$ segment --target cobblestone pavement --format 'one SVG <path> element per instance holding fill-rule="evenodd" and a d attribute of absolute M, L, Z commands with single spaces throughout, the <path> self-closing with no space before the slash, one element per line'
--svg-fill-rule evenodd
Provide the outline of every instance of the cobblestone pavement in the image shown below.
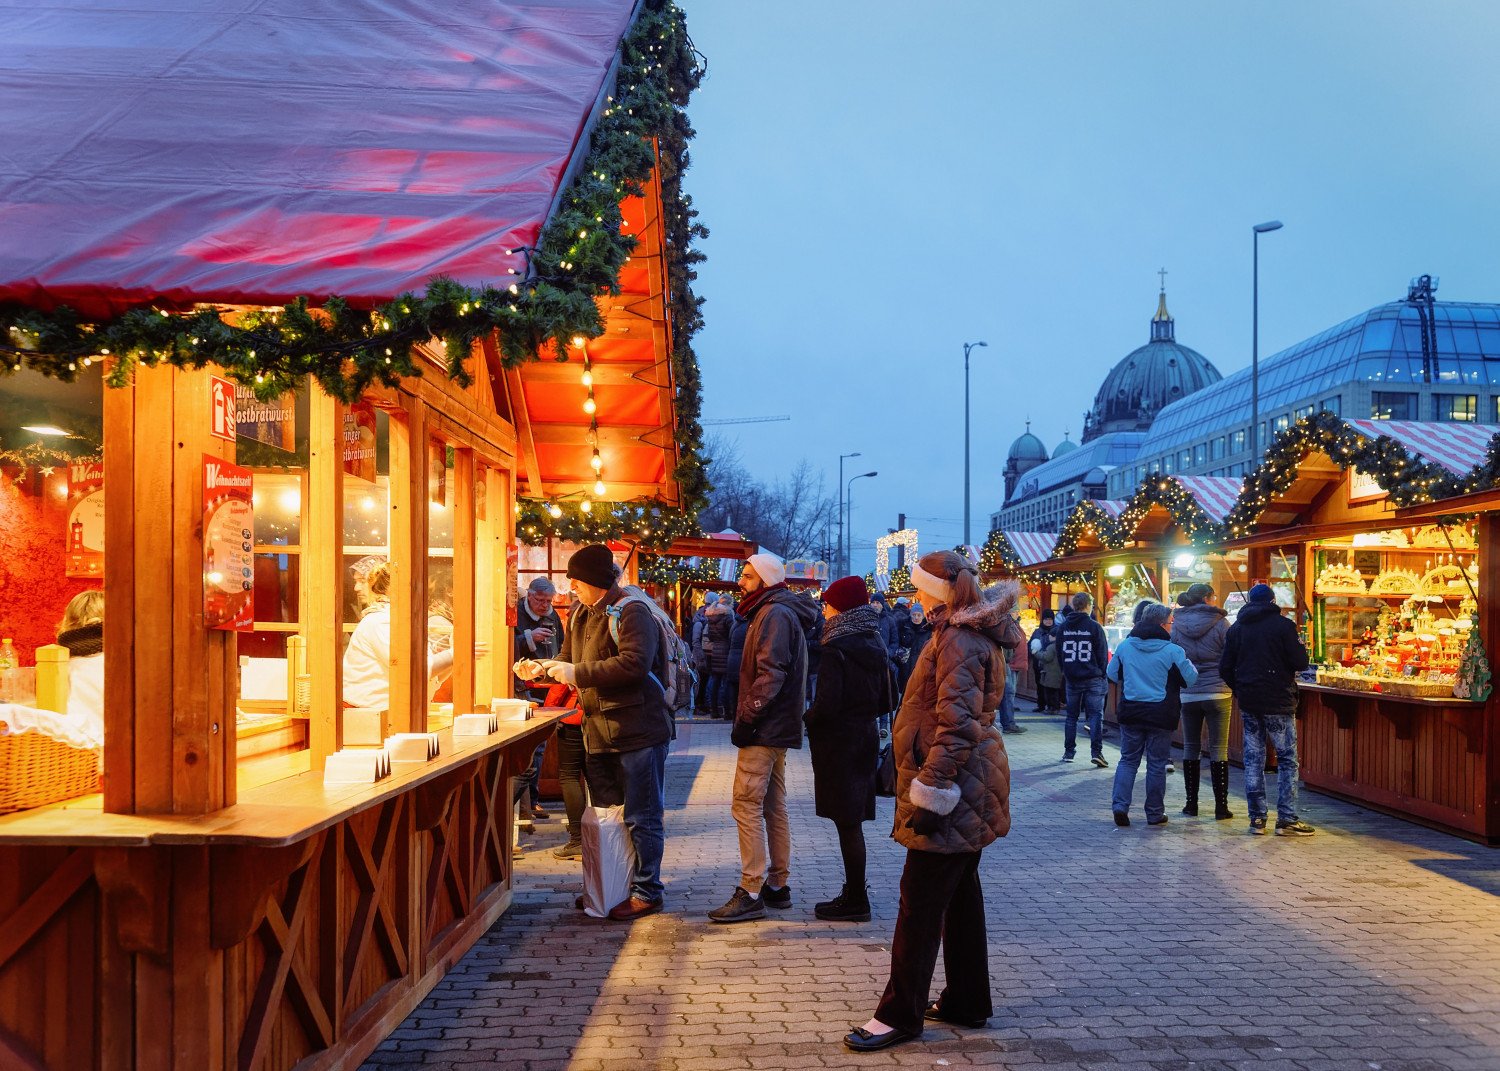
<path fill-rule="evenodd" d="M 579 867 L 530 850 L 519 863 L 515 905 L 368 1061 L 368 1068 L 491 1066 L 522 1069 L 668 1069 L 1039 1066 L 1107 1071 L 1291 1071 L 1497 1071 L 1500 1062 L 1500 853 L 1311 793 L 1303 794 L 1303 813 L 1321 832 L 1305 840 L 1247 836 L 1242 795 L 1233 821 L 1181 818 L 1181 776 L 1169 784 L 1169 825 L 1146 828 L 1138 783 L 1134 826 L 1118 830 L 1109 819 L 1111 770 L 1061 763 L 1061 719 L 1031 716 L 1026 735 L 1007 736 L 1013 771 L 1013 832 L 983 857 L 996 1014 L 984 1031 L 932 1025 L 921 1040 L 865 1057 L 845 1052 L 839 1039 L 871 1014 L 886 977 L 902 851 L 889 839 L 890 800 L 867 828 L 875 915 L 866 925 L 823 923 L 812 917 L 811 904 L 836 892 L 842 876 L 832 826 L 813 814 L 810 769 L 805 749 L 788 762 L 793 834 L 793 908 L 758 922 L 716 927 L 703 916 L 731 893 L 739 866 L 728 802 L 735 752 L 721 723 L 683 724 L 668 765 L 667 912 L 627 925 L 588 919 L 572 909 Z M 562 839 L 561 822 L 550 820 L 527 842 L 549 847 Z"/>

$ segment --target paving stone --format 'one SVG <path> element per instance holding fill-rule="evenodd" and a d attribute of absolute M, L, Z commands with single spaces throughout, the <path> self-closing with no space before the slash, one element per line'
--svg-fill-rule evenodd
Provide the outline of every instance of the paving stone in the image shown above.
<path fill-rule="evenodd" d="M 995 1008 L 990 1030 L 972 1031 L 934 1025 L 920 1041 L 870 1056 L 847 1053 L 840 1039 L 871 1014 L 885 982 L 903 851 L 889 839 L 891 802 L 882 800 L 867 833 L 873 920 L 838 925 L 813 919 L 811 904 L 836 892 L 842 880 L 834 829 L 814 815 L 807 752 L 790 753 L 787 769 L 793 840 L 793 908 L 758 922 L 715 927 L 704 916 L 731 891 L 739 865 L 728 803 L 735 756 L 722 723 L 682 724 L 668 766 L 667 911 L 628 927 L 586 918 L 571 908 L 581 869 L 545 851 L 565 836 L 556 817 L 540 823 L 517 867 L 514 905 L 367 1061 L 369 1069 L 490 1065 L 532 1071 L 710 1071 L 717 1068 L 1032 1067 L 1061 1071 L 1377 1071 L 1496 1071 L 1500 1057 L 1500 853 L 1307 792 L 1302 803 L 1321 835 L 1300 842 L 1246 836 L 1244 822 L 1180 818 L 1181 777 L 1169 781 L 1167 830 L 1117 829 L 1108 818 L 1112 772 L 1059 764 L 1061 720 L 1032 715 L 1026 736 L 1005 738 L 1013 767 L 1012 835 L 986 851 L 982 866 Z"/>

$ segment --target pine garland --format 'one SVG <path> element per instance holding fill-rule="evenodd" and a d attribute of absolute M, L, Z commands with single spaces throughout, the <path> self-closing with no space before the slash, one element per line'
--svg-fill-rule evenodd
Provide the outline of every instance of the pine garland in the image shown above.
<path fill-rule="evenodd" d="M 659 157 L 667 235 L 680 462 L 673 474 L 683 494 L 681 510 L 658 506 L 596 507 L 593 519 L 573 509 L 569 522 L 559 524 L 538 502 L 524 505 L 522 520 L 543 532 L 574 538 L 600 538 L 648 528 L 652 539 L 693 531 L 709 487 L 701 455 L 701 380 L 691 341 L 702 324 L 701 303 L 691 291 L 695 265 L 703 259 L 690 243 L 707 235 L 681 186 L 693 130 L 683 110 L 705 71 L 687 33 L 684 13 L 670 0 L 648 0 L 620 46 L 617 89 L 591 131 L 590 151 L 530 256 L 530 273 L 503 286 L 469 287 L 437 276 L 422 294 L 407 293 L 373 310 L 356 309 L 336 296 L 315 309 L 302 297 L 279 309 L 239 313 L 207 307 L 183 312 L 145 305 L 104 320 L 88 320 L 65 306 L 46 312 L 13 303 L 0 305 L 0 377 L 26 367 L 69 382 L 96 361 L 107 360 L 109 386 L 125 385 L 137 364 L 200 369 L 211 363 L 267 400 L 311 377 L 331 396 L 352 403 L 374 382 L 389 386 L 422 373 L 415 349 L 433 339 L 441 340 L 449 378 L 467 387 L 471 379 L 467 361 L 476 343 L 494 334 L 507 367 L 563 351 L 573 337 L 598 338 L 603 329 L 596 297 L 618 292 L 620 270 L 635 248 L 635 239 L 621 233 L 621 201 L 641 193 Z"/>
<path fill-rule="evenodd" d="M 1468 479 L 1455 476 L 1439 465 L 1413 458 L 1400 443 L 1385 435 L 1370 440 L 1335 415 L 1323 410 L 1279 433 L 1259 466 L 1247 476 L 1239 499 L 1225 521 L 1228 539 L 1249 533 L 1274 498 L 1292 486 L 1299 467 L 1309 453 L 1321 451 L 1344 470 L 1356 467 L 1375 478 L 1388 492 L 1391 502 L 1400 508 L 1459 494 L 1468 487 Z"/>
<path fill-rule="evenodd" d="M 670 586 L 676 583 L 712 582 L 720 579 L 717 559 L 699 559 L 695 564 L 692 558 L 643 554 L 639 560 L 639 576 L 642 582 Z"/>

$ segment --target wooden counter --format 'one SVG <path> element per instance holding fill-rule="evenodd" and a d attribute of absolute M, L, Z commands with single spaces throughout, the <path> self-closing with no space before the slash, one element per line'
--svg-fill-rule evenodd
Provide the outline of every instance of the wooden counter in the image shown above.
<path fill-rule="evenodd" d="M 0 846 L 31 844 L 134 847 L 175 844 L 242 844 L 276 848 L 293 844 L 392 797 L 446 777 L 453 769 L 520 740 L 535 743 L 549 735 L 564 713 L 549 713 L 525 722 L 502 722 L 498 732 L 487 737 L 457 738 L 452 753 L 421 765 L 398 764 L 391 777 L 372 785 L 324 785 L 321 773 L 306 773 L 279 780 L 242 794 L 237 804 L 203 816 L 106 814 L 101 809 L 101 797 L 95 796 L 0 817 Z"/>
<path fill-rule="evenodd" d="M 1424 698 L 1351 691 L 1315 684 L 1300 684 L 1299 761 L 1302 779 L 1309 787 L 1486 843 L 1500 843 L 1500 783 L 1489 755 L 1497 745 L 1493 701 L 1480 703 L 1454 698 Z"/>
<path fill-rule="evenodd" d="M 246 792 L 231 806 L 200 817 L 105 815 L 96 798 L 0 818 L 0 1068 L 274 1071 L 355 1067 L 501 915 L 511 899 L 512 783 L 561 715 L 551 713 L 524 723 L 503 723 L 496 735 L 460 741 L 451 754 L 369 786 L 324 786 L 319 775 L 303 774 Z"/>

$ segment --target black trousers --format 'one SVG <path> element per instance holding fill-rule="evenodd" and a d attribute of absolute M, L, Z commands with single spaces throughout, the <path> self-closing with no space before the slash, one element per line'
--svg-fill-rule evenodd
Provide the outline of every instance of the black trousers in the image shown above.
<path fill-rule="evenodd" d="M 893 942 L 890 978 L 874 1017 L 891 1027 L 920 1033 L 940 945 L 944 955 L 946 985 L 938 1001 L 945 1014 L 957 1019 L 984 1019 L 992 1015 L 984 900 L 977 873 L 981 852 L 949 854 L 909 849 L 900 887 L 900 903 Z"/>

